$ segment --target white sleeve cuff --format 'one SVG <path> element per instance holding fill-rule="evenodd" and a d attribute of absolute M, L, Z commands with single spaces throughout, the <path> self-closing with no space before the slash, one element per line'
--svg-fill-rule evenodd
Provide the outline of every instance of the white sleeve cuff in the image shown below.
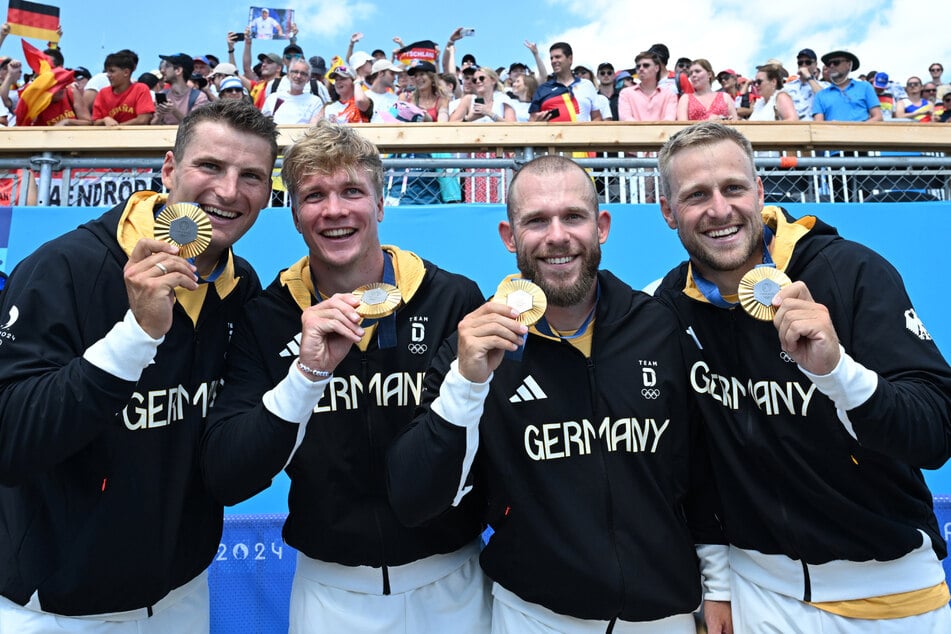
<path fill-rule="evenodd" d="M 117 323 L 105 336 L 93 344 L 82 355 L 89 363 L 106 372 L 126 381 L 138 381 L 144 369 L 153 361 L 159 346 L 164 340 L 164 336 L 158 339 L 154 339 L 140 327 L 130 308 L 126 313 L 122 321 Z"/>
<path fill-rule="evenodd" d="M 812 381 L 821 392 L 832 400 L 837 409 L 838 417 L 852 437 L 858 439 L 846 412 L 864 403 L 870 398 L 877 388 L 878 382 L 878 374 L 854 360 L 844 349 L 840 344 L 840 360 L 830 373 L 823 375 L 816 375 L 804 370 L 800 365 L 800 370 Z"/>
<path fill-rule="evenodd" d="M 296 368 L 296 358 L 289 368 L 288 375 L 273 388 L 265 393 L 262 400 L 266 409 L 283 420 L 304 425 L 309 420 L 332 376 L 312 382 Z"/>
<path fill-rule="evenodd" d="M 445 376 L 437 397 L 432 405 L 433 411 L 445 420 L 454 425 L 469 428 L 476 427 L 483 413 L 484 403 L 489 391 L 492 375 L 485 383 L 474 383 L 464 378 L 458 370 L 458 360 L 454 360 L 451 364 L 449 372 Z"/>
<path fill-rule="evenodd" d="M 695 546 L 700 562 L 700 568 L 704 601 L 731 601 L 731 594 L 729 557 L 729 546 L 717 544 L 699 544 Z"/>

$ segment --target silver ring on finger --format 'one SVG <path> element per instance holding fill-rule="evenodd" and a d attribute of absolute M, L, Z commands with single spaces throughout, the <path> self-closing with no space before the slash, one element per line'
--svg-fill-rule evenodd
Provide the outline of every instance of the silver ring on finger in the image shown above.
<path fill-rule="evenodd" d="M 168 274 L 168 270 L 162 263 L 158 263 L 158 262 L 153 265 L 156 267 L 160 270 L 163 275 Z"/>

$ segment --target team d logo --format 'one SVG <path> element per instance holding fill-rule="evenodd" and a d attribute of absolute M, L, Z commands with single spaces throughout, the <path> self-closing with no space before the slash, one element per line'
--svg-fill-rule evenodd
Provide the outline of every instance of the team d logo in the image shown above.
<path fill-rule="evenodd" d="M 650 367 L 642 367 L 642 385 L 641 394 L 644 398 L 652 400 L 657 399 L 660 395 L 660 391 L 657 385 L 657 378 L 655 370 Z"/>
<path fill-rule="evenodd" d="M 425 324 L 421 322 L 414 322 L 410 324 L 411 328 L 410 335 L 410 342 L 407 347 L 410 353 L 420 355 L 425 354 L 428 349 L 427 343 L 424 343 L 425 337 Z"/>

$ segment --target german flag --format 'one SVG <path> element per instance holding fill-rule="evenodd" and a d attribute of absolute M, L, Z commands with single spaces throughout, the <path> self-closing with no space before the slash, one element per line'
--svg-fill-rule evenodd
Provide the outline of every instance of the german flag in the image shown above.
<path fill-rule="evenodd" d="M 51 42 L 59 42 L 58 30 L 60 26 L 59 8 L 54 6 L 41 4 L 24 0 L 9 0 L 7 20 L 11 27 L 10 33 L 21 37 Z"/>

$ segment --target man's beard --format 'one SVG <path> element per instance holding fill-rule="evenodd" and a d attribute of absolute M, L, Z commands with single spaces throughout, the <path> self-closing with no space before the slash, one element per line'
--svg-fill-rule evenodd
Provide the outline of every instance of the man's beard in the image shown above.
<path fill-rule="evenodd" d="M 542 289 L 546 296 L 548 304 L 560 307 L 568 307 L 576 305 L 586 300 L 596 279 L 601 259 L 600 245 L 595 243 L 594 248 L 584 253 L 582 266 L 575 281 L 569 284 L 557 284 L 557 280 L 546 279 L 535 266 L 536 260 L 519 251 L 517 255 L 517 261 L 518 267 L 523 277 L 532 281 Z M 557 253 L 547 257 L 558 257 Z"/>
<path fill-rule="evenodd" d="M 689 256 L 704 268 L 711 271 L 726 272 L 733 271 L 745 265 L 761 246 L 763 242 L 762 228 L 758 233 L 753 227 L 744 249 L 737 255 L 725 253 L 709 248 L 702 244 L 700 240 L 691 235 L 687 235 L 682 229 L 678 227 L 678 235 Z"/>

